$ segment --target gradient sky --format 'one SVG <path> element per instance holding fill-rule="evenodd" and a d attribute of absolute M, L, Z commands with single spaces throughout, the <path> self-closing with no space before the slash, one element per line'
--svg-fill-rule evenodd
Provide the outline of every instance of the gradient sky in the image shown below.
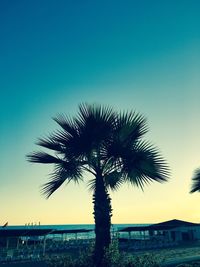
<path fill-rule="evenodd" d="M 194 169 L 200 166 L 200 124 L 199 120 L 200 108 L 200 0 L 169 0 L 165 1 L 155 0 L 122 0 L 97 1 L 87 0 L 60 0 L 0 1 L 0 126 L 0 145 L 1 149 L 0 172 L 0 225 L 8 221 L 10 225 L 22 224 L 39 221 L 43 224 L 93 223 L 92 208 L 92 194 L 88 190 L 86 181 L 78 185 L 71 184 L 62 187 L 47 201 L 40 193 L 40 186 L 47 181 L 51 167 L 28 163 L 25 158 L 26 154 L 39 148 L 34 144 L 38 137 L 42 137 L 58 128 L 52 117 L 59 113 L 64 113 L 74 115 L 80 102 L 108 104 L 119 110 L 135 110 L 147 116 L 150 131 L 145 137 L 158 147 L 171 168 L 171 180 L 164 184 L 153 183 L 143 191 L 129 185 L 124 185 L 116 192 L 111 194 L 113 207 L 112 223 L 143 223 L 158 222 L 176 218 L 200 223 L 200 194 L 189 194 L 191 179 Z"/>

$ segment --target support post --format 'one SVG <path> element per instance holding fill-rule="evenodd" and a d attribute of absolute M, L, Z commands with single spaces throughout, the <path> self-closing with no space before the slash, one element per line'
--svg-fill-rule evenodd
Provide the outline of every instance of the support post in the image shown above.
<path fill-rule="evenodd" d="M 43 256 L 45 256 L 46 244 L 46 236 L 44 236 L 43 243 Z"/>
<path fill-rule="evenodd" d="M 9 238 L 7 238 L 6 241 L 6 249 L 10 248 L 9 247 Z"/>

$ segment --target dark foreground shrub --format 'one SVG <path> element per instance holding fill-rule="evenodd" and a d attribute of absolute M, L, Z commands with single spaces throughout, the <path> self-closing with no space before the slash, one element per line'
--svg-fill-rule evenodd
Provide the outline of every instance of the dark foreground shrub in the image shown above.
<path fill-rule="evenodd" d="M 105 252 L 105 255 L 103 260 L 102 267 L 106 266 L 107 267 L 161 267 L 160 262 L 157 257 L 151 254 L 149 254 L 138 256 L 134 256 L 127 253 L 125 253 L 119 252 L 118 245 L 118 244 L 115 240 Z M 93 259 L 93 247 L 90 247 L 89 249 L 85 251 L 81 251 L 77 256 L 78 257 L 73 257 L 70 255 L 56 256 L 48 257 L 46 261 L 49 267 L 94 267 L 92 259 Z"/>
<path fill-rule="evenodd" d="M 152 254 L 147 254 L 138 256 L 134 256 L 130 254 L 124 252 L 120 252 L 118 248 L 118 243 L 119 242 L 115 241 L 110 245 L 109 249 L 106 250 L 104 259 L 103 266 L 104 266 L 106 262 L 108 267 L 160 267 L 160 262 L 157 257 Z"/>

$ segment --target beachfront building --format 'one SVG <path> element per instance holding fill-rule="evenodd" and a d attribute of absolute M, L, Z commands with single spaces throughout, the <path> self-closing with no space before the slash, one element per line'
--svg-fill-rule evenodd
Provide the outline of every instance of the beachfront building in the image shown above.
<path fill-rule="evenodd" d="M 86 247 L 90 244 L 89 233 L 94 230 L 82 229 L 60 230 L 55 229 L 39 228 L 29 228 L 25 227 L 20 229 L 0 228 L 0 264 L 3 263 L 13 261 L 29 261 L 42 260 L 45 254 L 60 253 L 71 250 L 76 249 L 76 250 L 82 247 Z M 84 234 L 84 238 L 80 237 Z"/>
<path fill-rule="evenodd" d="M 164 222 L 160 223 L 151 225 L 150 228 L 153 229 L 149 231 L 151 238 L 156 237 L 161 235 L 162 236 L 167 237 L 170 241 L 175 242 L 179 242 L 195 241 L 200 240 L 200 224 L 194 223 L 178 220 L 171 220 Z"/>
<path fill-rule="evenodd" d="M 155 224 L 143 226 L 127 227 L 119 230 L 119 233 L 127 233 L 127 240 L 135 246 L 139 248 L 150 248 L 165 247 L 178 245 L 182 243 L 194 242 L 200 240 L 200 224 L 183 221 L 174 219 L 174 220 L 167 221 Z M 126 239 L 120 239 L 125 240 Z"/>

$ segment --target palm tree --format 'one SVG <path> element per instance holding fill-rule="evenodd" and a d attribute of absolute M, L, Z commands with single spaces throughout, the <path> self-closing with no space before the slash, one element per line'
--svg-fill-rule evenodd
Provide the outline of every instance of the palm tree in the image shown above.
<path fill-rule="evenodd" d="M 108 191 L 117 189 L 125 182 L 134 185 L 143 189 L 144 185 L 152 181 L 162 182 L 167 181 L 169 174 L 168 167 L 156 148 L 148 143 L 141 140 L 143 136 L 147 131 L 146 119 L 141 115 L 134 112 L 115 112 L 111 107 L 98 105 L 80 104 L 77 116 L 72 118 L 62 115 L 58 115 L 54 120 L 63 128 L 46 138 L 39 139 L 38 145 L 53 151 L 54 155 L 43 152 L 34 152 L 28 155 L 28 161 L 36 163 L 53 164 L 55 168 L 49 181 L 43 186 L 42 191 L 47 198 L 61 186 L 65 181 L 69 182 L 72 181 L 77 182 L 82 181 L 87 171 L 93 175 L 93 179 L 89 181 L 89 185 L 93 192 L 95 231 L 96 236 L 94 254 L 94 266 L 101 266 L 104 253 L 104 249 L 108 247 L 111 241 L 110 233 L 111 219 L 112 214 L 111 201 Z"/>
<path fill-rule="evenodd" d="M 196 169 L 194 173 L 194 176 L 192 178 L 192 187 L 190 193 L 193 193 L 198 191 L 199 193 L 200 191 L 200 169 Z"/>

